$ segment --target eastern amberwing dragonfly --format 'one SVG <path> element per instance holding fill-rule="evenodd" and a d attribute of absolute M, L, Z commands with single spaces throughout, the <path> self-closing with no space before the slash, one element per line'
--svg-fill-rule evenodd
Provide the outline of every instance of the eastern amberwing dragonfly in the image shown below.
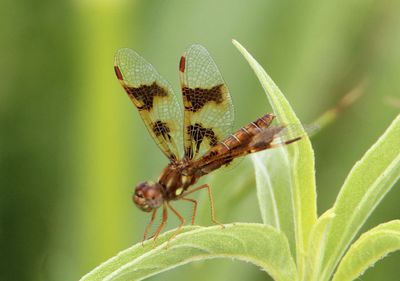
<path fill-rule="evenodd" d="M 162 221 L 153 235 L 155 241 L 165 225 L 168 217 L 168 208 L 179 218 L 180 224 L 176 232 L 170 239 L 178 234 L 185 221 L 176 209 L 171 205 L 171 201 L 182 200 L 193 203 L 192 225 L 196 214 L 197 201 L 186 196 L 202 189 L 207 188 L 209 196 L 212 222 L 220 224 L 215 220 L 212 192 L 209 185 L 205 184 L 191 188 L 201 177 L 223 166 L 227 166 L 236 158 L 267 149 L 292 143 L 301 139 L 301 135 L 290 134 L 290 126 L 280 125 L 270 126 L 275 116 L 271 114 L 267 114 L 243 127 L 232 134 L 232 128 L 234 117 L 233 104 L 227 87 L 215 63 L 205 48 L 199 45 L 191 45 L 180 58 L 179 69 L 184 111 L 183 118 L 180 105 L 169 83 L 161 77 L 152 65 L 134 51 L 126 48 L 118 50 L 115 57 L 115 72 L 118 79 L 131 100 L 138 110 L 150 134 L 161 150 L 169 160 L 169 164 L 165 167 L 157 181 L 148 181 L 142 182 L 137 185 L 132 199 L 138 208 L 146 212 L 152 212 L 151 220 L 144 233 L 144 241 L 156 217 L 157 211 L 162 206 Z M 183 146 L 183 151 L 178 150 Z"/>

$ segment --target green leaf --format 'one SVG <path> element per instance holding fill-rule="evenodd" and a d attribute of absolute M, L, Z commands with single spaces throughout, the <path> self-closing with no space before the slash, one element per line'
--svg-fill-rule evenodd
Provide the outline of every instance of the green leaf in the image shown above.
<path fill-rule="evenodd" d="M 395 251 L 400 250 L 400 220 L 395 220 L 380 225 L 372 229 L 365 233 L 351 246 L 339 265 L 332 281 L 349 281 L 354 280 L 363 274 L 366 270 L 388 254 Z"/>
<path fill-rule="evenodd" d="M 266 151 L 255 154 L 252 155 L 256 178 L 257 194 L 262 219 L 265 224 L 273 226 L 279 230 L 283 231 L 288 238 L 292 255 L 295 256 L 295 251 L 294 214 L 292 203 L 292 193 L 290 177 L 290 167 L 287 155 L 283 148 L 278 148 L 270 151 Z"/>
<path fill-rule="evenodd" d="M 290 254 L 288 243 L 284 234 L 269 226 L 260 224 L 238 223 L 227 225 L 222 230 L 220 226 L 206 227 L 184 227 L 185 233 L 180 234 L 166 245 L 165 241 L 170 237 L 173 232 L 164 233 L 158 239 L 154 249 L 149 250 L 153 243 L 145 243 L 143 250 L 141 245 L 136 245 L 122 252 L 83 277 L 80 281 L 141 280 L 167 270 L 193 261 L 217 258 L 231 258 L 253 263 L 269 273 L 275 280 L 290 281 L 297 280 L 296 266 Z"/>
<path fill-rule="evenodd" d="M 329 209 L 329 210 L 319 217 L 317 221 L 311 230 L 310 239 L 308 246 L 307 256 L 305 270 L 303 278 L 300 280 L 309 281 L 318 281 L 318 278 L 320 262 L 324 255 L 326 237 L 329 230 L 330 226 L 332 220 L 335 216 L 333 209 Z"/>
<path fill-rule="evenodd" d="M 171 230 L 159 236 L 157 240 L 153 241 L 152 239 L 146 240 L 143 244 L 139 243 L 119 253 L 114 257 L 105 262 L 91 271 L 79 280 L 84 281 L 102 280 L 116 271 L 122 266 L 130 261 L 143 255 L 150 251 L 156 247 L 161 245 L 167 241 L 176 230 Z M 201 228 L 197 226 L 187 226 L 182 229 L 180 234 L 191 231 L 195 229 Z"/>
<path fill-rule="evenodd" d="M 317 217 L 316 210 L 316 193 L 315 178 L 314 155 L 309 138 L 306 136 L 302 140 L 288 146 L 288 162 L 291 166 L 290 188 L 292 193 L 292 197 L 287 198 L 287 206 L 292 203 L 294 211 L 294 226 L 296 242 L 296 252 L 298 269 L 302 274 L 304 263 L 304 253 L 307 248 L 308 240 L 311 229 L 315 222 Z M 234 40 L 233 43 L 235 45 L 251 66 L 258 78 L 267 96 L 280 123 L 287 124 L 293 124 L 301 126 L 300 122 L 290 105 L 282 93 L 258 62 L 254 59 L 241 44 Z M 277 185 L 273 188 L 280 188 Z M 276 175 L 270 174 L 271 177 Z"/>
<path fill-rule="evenodd" d="M 325 254 L 323 262 L 323 270 L 320 280 L 329 280 L 340 259 L 358 231 L 375 208 L 400 176 L 400 114 L 392 123 L 386 131 L 378 140 L 355 165 L 348 176 L 339 194 L 334 206 L 334 211 L 336 216 L 333 220 L 327 240 Z"/>

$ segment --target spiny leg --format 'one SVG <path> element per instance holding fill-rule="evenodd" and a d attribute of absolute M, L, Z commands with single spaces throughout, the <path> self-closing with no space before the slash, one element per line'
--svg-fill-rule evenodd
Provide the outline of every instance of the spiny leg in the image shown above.
<path fill-rule="evenodd" d="M 170 241 L 178 235 L 183 226 L 185 222 L 185 219 L 180 215 L 178 211 L 171 206 L 168 201 L 166 203 L 169 208 L 171 209 L 181 222 L 174 234 L 168 239 L 167 246 L 169 242 Z"/>
<path fill-rule="evenodd" d="M 197 205 L 197 201 L 193 199 L 189 198 L 185 198 L 183 197 L 180 199 L 191 202 L 194 204 L 192 217 L 191 222 L 192 225 L 194 225 L 195 216 L 196 216 Z"/>
<path fill-rule="evenodd" d="M 215 219 L 214 210 L 214 206 L 212 192 L 210 186 L 207 184 L 203 184 L 198 187 L 191 190 L 181 195 L 184 196 L 185 196 L 200 190 L 206 188 L 207 188 L 210 202 L 211 213 L 211 217 L 212 223 L 217 224 L 219 224 L 222 228 L 226 227 L 221 223 L 219 222 Z"/>
<path fill-rule="evenodd" d="M 149 231 L 152 226 L 156 216 L 158 208 L 154 210 L 152 214 L 151 219 L 148 225 L 145 230 L 143 237 L 142 246 L 145 240 L 146 240 L 148 231 Z"/>
<path fill-rule="evenodd" d="M 164 227 L 168 218 L 168 216 L 167 209 L 165 204 L 163 204 L 162 223 L 161 221 L 161 223 L 157 229 L 154 234 L 154 239 L 153 237 L 154 241 L 155 241 Z"/>

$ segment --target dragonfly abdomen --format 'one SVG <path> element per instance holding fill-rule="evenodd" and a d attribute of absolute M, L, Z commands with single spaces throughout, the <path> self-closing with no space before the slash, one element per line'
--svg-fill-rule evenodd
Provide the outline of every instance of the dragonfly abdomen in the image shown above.
<path fill-rule="evenodd" d="M 223 140 L 221 143 L 228 151 L 247 145 L 252 139 L 255 135 L 261 132 L 266 128 L 270 126 L 271 123 L 275 117 L 273 114 L 267 114 L 243 127 Z"/>

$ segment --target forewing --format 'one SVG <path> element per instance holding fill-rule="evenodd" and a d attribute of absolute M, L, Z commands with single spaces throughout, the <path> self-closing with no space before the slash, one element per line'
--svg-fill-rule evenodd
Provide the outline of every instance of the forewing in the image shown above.
<path fill-rule="evenodd" d="M 181 58 L 179 67 L 184 107 L 184 147 L 185 157 L 189 159 L 194 159 L 201 155 L 211 147 L 216 145 L 231 133 L 234 119 L 234 112 L 231 98 L 227 87 L 215 63 L 205 48 L 199 45 L 193 45 L 189 47 Z"/>
<path fill-rule="evenodd" d="M 134 51 L 130 49 L 125 48 L 117 51 L 115 58 L 115 70 L 117 77 L 131 100 L 138 110 L 147 128 L 151 135 L 165 155 L 172 161 L 179 159 L 179 151 L 182 141 L 182 116 L 181 109 L 175 94 L 168 82 L 161 77 L 152 65 Z"/>

